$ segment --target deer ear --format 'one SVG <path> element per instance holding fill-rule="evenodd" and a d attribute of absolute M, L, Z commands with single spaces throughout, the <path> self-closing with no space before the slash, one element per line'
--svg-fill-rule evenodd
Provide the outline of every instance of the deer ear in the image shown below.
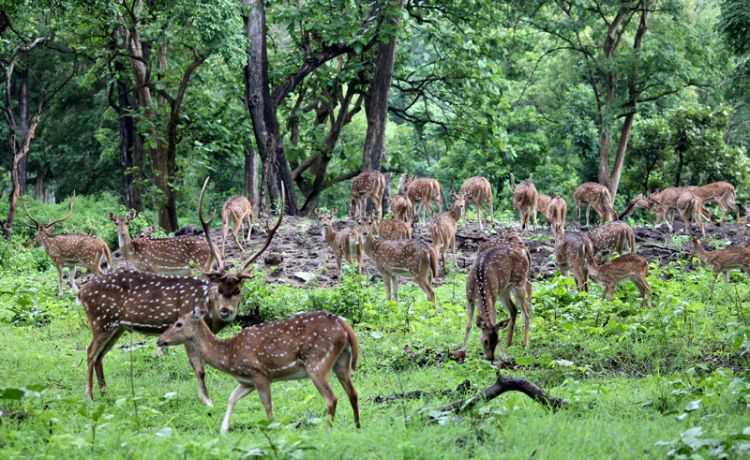
<path fill-rule="evenodd" d="M 508 326 L 510 320 L 508 319 L 504 319 L 497 323 L 494 327 L 496 331 L 498 331 L 503 328 L 507 327 L 507 324 Z"/>
<path fill-rule="evenodd" d="M 129 221 L 130 221 L 134 220 L 137 216 L 137 212 L 135 211 L 130 211 L 127 216 L 128 220 Z"/>
<path fill-rule="evenodd" d="M 110 221 L 115 222 L 116 222 L 116 218 L 113 212 L 109 211 L 111 212 L 108 212 L 108 217 Z"/>
<path fill-rule="evenodd" d="M 335 217 L 337 213 L 337 209 L 334 209 L 331 213 L 331 217 Z"/>

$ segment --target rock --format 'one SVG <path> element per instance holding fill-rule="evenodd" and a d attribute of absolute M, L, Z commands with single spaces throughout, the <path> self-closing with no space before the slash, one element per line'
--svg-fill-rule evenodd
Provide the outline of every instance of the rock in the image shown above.
<path fill-rule="evenodd" d="M 265 256 L 264 261 L 266 265 L 280 265 L 283 260 L 283 256 L 281 253 L 277 252 L 270 252 Z"/>
<path fill-rule="evenodd" d="M 315 279 L 316 277 L 317 276 L 313 273 L 309 272 L 294 272 L 292 276 L 306 283 L 311 281 Z"/>
<path fill-rule="evenodd" d="M 272 277 L 278 277 L 283 274 L 283 270 L 280 266 L 276 266 L 271 270 L 270 275 Z"/>

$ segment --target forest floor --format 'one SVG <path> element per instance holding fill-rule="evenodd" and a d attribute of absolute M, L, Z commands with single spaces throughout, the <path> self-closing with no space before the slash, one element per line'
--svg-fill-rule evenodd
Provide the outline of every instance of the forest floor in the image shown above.
<path fill-rule="evenodd" d="M 339 282 L 334 255 L 325 241 L 318 220 L 286 215 L 263 259 L 273 252 L 272 263 L 258 263 L 268 276 L 269 282 L 303 288 L 328 287 Z M 634 230 L 639 253 L 651 261 L 658 260 L 661 265 L 678 260 L 690 259 L 688 236 L 684 233 L 682 223 L 676 220 L 673 233 L 664 223 L 660 226 L 635 226 Z M 517 223 L 503 223 L 493 227 L 487 224 L 481 232 L 477 221 L 460 222 L 457 234 L 457 253 L 456 262 L 459 272 L 467 272 L 474 260 L 477 247 L 483 242 L 493 239 L 498 232 L 521 231 Z M 521 233 L 532 253 L 533 261 L 531 275 L 533 279 L 550 277 L 556 269 L 553 257 L 554 251 L 554 240 L 547 224 Z M 734 244 L 746 245 L 750 240 L 750 228 L 732 223 L 716 224 L 710 223 L 705 226 L 707 240 L 720 240 Z M 228 265 L 239 263 L 241 257 L 249 257 L 265 242 L 266 234 L 265 228 L 256 221 L 249 246 L 245 254 L 241 253 L 230 235 L 227 239 L 226 253 Z M 363 271 L 368 277 L 379 278 L 379 274 L 370 260 L 365 256 Z M 414 237 L 430 242 L 429 228 L 424 225 L 417 225 Z M 355 221 L 339 221 L 334 223 L 334 228 L 339 230 L 345 226 L 357 226 Z M 221 242 L 221 230 L 215 227 L 212 231 L 213 242 Z M 114 259 L 115 265 L 121 265 L 122 261 L 117 250 Z M 574 225 L 568 224 L 568 231 L 575 231 Z M 453 254 L 447 253 L 449 264 L 453 259 Z M 438 284 L 445 281 L 441 277 L 434 281 Z M 440 272 L 445 273 L 441 263 Z M 584 225 L 581 230 L 588 230 Z"/>

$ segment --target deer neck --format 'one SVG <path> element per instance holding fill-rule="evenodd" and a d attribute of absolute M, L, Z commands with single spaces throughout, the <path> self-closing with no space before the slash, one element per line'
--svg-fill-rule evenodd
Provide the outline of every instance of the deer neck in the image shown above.
<path fill-rule="evenodd" d="M 453 220 L 457 222 L 460 219 L 461 215 L 461 208 L 457 206 L 454 206 L 450 209 L 449 214 L 453 219 Z"/>
<path fill-rule="evenodd" d="M 699 244 L 695 245 L 695 254 L 700 261 L 701 259 L 701 262 L 706 263 L 708 258 L 708 254 L 706 250 L 704 248 L 702 244 Z"/>
<path fill-rule="evenodd" d="M 197 330 L 195 336 L 187 342 L 193 347 L 203 360 L 211 366 L 223 372 L 231 373 L 229 370 L 231 365 L 227 351 L 229 341 L 218 338 L 211 330 L 204 320 L 197 325 Z"/>
<path fill-rule="evenodd" d="M 332 224 L 326 224 L 324 227 L 324 237 L 326 241 L 329 245 L 333 243 L 335 239 L 337 232 L 333 229 Z"/>
<path fill-rule="evenodd" d="M 117 230 L 118 239 L 118 243 L 124 258 L 129 258 L 132 253 L 132 241 L 128 231 L 121 232 L 123 231 Z"/>

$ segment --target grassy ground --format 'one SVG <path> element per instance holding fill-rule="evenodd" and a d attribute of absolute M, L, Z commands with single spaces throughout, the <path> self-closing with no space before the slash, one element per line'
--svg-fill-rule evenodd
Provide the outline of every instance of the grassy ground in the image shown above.
<path fill-rule="evenodd" d="M 554 279 L 534 283 L 534 317 L 529 350 L 520 349 L 520 335 L 508 352 L 520 366 L 504 373 L 529 379 L 571 404 L 555 413 L 516 393 L 506 394 L 460 416 L 444 416 L 430 424 L 429 417 L 440 406 L 475 393 L 494 382 L 495 368 L 481 358 L 477 330 L 473 331 L 465 364 L 449 360 L 446 353 L 460 344 L 463 334 L 464 275 L 453 275 L 437 291 L 442 310 L 438 316 L 411 282 L 403 287 L 401 308 L 384 301 L 382 285 L 349 275 L 340 286 L 328 289 L 291 289 L 255 282 L 246 288 L 244 310 L 260 304 L 265 318 L 278 318 L 301 310 L 328 309 L 355 321 L 363 357 L 354 381 L 360 395 L 363 429 L 355 430 L 349 405 L 339 385 L 333 383 L 339 399 L 338 416 L 332 429 L 326 424 L 324 403 L 310 381 L 280 382 L 273 386 L 276 421 L 269 425 L 255 393 L 239 402 L 233 418 L 234 433 L 220 437 L 219 427 L 234 380 L 211 369 L 206 379 L 216 407 L 207 409 L 197 398 L 197 385 L 182 348 L 169 349 L 164 358 L 154 357 L 154 338 L 126 334 L 104 361 L 110 393 L 90 403 L 84 399 L 85 351 L 91 337 L 85 317 L 72 294 L 56 298 L 56 275 L 38 249 L 1 248 L 0 316 L 0 458 L 250 458 L 608 458 L 649 458 L 689 456 L 743 458 L 750 452 L 750 379 L 747 375 L 750 340 L 749 282 L 744 274 L 734 274 L 732 284 L 720 283 L 712 293 L 709 272 L 684 270 L 685 264 L 652 268 L 649 280 L 654 290 L 654 309 L 643 311 L 633 285 L 620 286 L 614 303 L 600 302 L 598 286 L 589 295 L 574 293 L 571 280 Z M 418 390 L 425 396 L 379 404 L 375 397 Z M 472 387 L 466 392 L 454 391 L 467 378 Z M 236 334 L 237 327 L 221 335 Z"/>

